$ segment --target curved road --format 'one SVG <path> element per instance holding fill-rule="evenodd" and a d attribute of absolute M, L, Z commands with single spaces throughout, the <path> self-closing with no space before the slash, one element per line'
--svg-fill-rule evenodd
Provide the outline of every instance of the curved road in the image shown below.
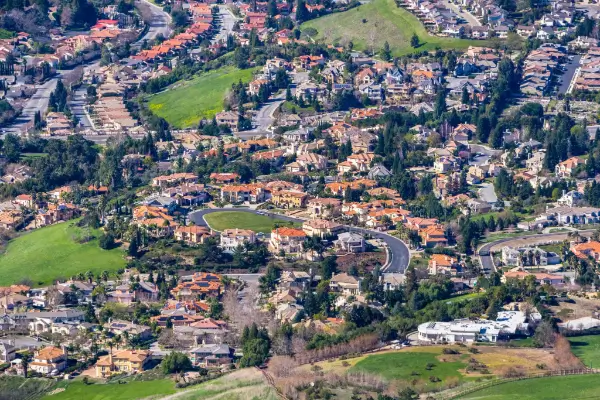
<path fill-rule="evenodd" d="M 404 273 L 410 261 L 410 253 L 406 244 L 399 239 L 383 232 L 357 227 L 351 227 L 352 231 L 359 232 L 363 234 L 368 234 L 374 238 L 379 239 L 385 242 L 389 250 L 389 262 L 387 267 L 381 272 L 388 273 Z M 214 208 L 212 209 L 203 209 L 190 213 L 189 217 L 196 225 L 203 226 L 208 226 L 204 218 L 205 215 L 216 212 L 228 211 L 231 212 L 247 212 L 255 214 L 263 214 L 267 216 L 285 221 L 296 222 L 304 222 L 304 219 L 297 218 L 284 215 L 265 212 L 248 209 L 228 208 Z"/>

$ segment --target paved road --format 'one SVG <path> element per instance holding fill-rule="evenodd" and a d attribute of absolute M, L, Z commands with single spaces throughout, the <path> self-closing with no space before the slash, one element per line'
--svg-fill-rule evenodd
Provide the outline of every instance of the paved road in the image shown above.
<path fill-rule="evenodd" d="M 469 26 L 482 26 L 481 22 L 474 17 L 470 12 L 466 10 L 462 12 L 461 13 L 460 7 L 456 4 L 448 0 L 445 0 L 443 3 L 456 13 L 458 16 L 464 18 Z"/>
<path fill-rule="evenodd" d="M 147 0 L 135 0 L 135 6 L 143 12 L 149 11 L 151 18 L 149 21 L 145 21 L 149 26 L 146 34 L 137 41 L 131 47 L 135 49 L 139 49 L 145 40 L 150 42 L 160 34 L 167 39 L 172 34 L 171 23 L 172 17 L 160 7 Z"/>
<path fill-rule="evenodd" d="M 247 140 L 256 136 L 267 135 L 271 133 L 271 126 L 275 120 L 274 114 L 278 107 L 285 101 L 286 91 L 281 91 L 281 92 L 271 97 L 267 103 L 264 103 L 253 118 L 252 124 L 253 122 L 254 129 L 248 131 L 238 132 L 235 135 L 242 139 Z M 304 72 L 291 74 L 292 80 L 292 84 L 289 86 L 293 96 L 295 93 L 297 85 L 308 80 L 309 78 L 308 73 Z"/>
<path fill-rule="evenodd" d="M 499 250 L 503 245 L 522 246 L 530 246 L 553 242 L 561 242 L 568 239 L 568 232 L 562 232 L 558 233 L 534 234 L 501 239 L 485 244 L 478 249 L 480 263 L 485 272 L 490 271 L 495 272 L 496 268 L 493 262 L 492 253 Z M 583 236 L 590 236 L 596 230 L 580 230 L 579 233 Z M 509 244 L 510 242 L 514 242 L 514 244 Z"/>
<path fill-rule="evenodd" d="M 221 41 L 225 42 L 227 40 L 227 36 L 233 32 L 233 28 L 237 19 L 230 10 L 228 6 L 219 5 L 220 26 L 220 30 L 218 34 L 212 39 L 212 43 L 217 43 Z"/>
<path fill-rule="evenodd" d="M 569 60 L 565 65 L 566 70 L 561 77 L 562 81 L 561 81 L 558 89 L 558 93 L 564 94 L 568 92 L 572 82 L 575 78 L 577 69 L 579 68 L 579 63 L 582 56 L 578 54 L 573 56 L 573 60 Z"/>
<path fill-rule="evenodd" d="M 390 256 L 389 265 L 383 272 L 388 273 L 403 273 L 407 267 L 410 261 L 410 253 L 406 244 L 397 238 L 385 233 L 364 228 L 352 227 L 352 231 L 368 234 L 374 238 L 384 241 L 388 247 Z M 204 216 L 211 213 L 224 211 L 239 212 L 249 212 L 255 214 L 260 212 L 248 209 L 237 209 L 225 208 L 223 209 L 204 209 L 193 212 L 189 216 L 191 221 L 200 226 L 207 226 Z M 305 220 L 280 214 L 264 213 L 267 215 L 284 221 L 297 222 L 303 222 Z"/>

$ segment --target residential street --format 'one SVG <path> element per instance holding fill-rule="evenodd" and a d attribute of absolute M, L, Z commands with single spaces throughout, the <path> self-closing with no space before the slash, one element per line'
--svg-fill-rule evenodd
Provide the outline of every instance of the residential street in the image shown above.
<path fill-rule="evenodd" d="M 69 71 L 61 71 L 60 69 L 54 77 L 38 87 L 36 93 L 27 101 L 20 117 L 9 127 L 3 130 L 1 134 L 12 133 L 19 134 L 24 133 L 27 128 L 31 126 L 36 112 L 45 113 L 48 107 L 48 102 L 51 92 L 55 89 L 58 79 L 69 73 Z M 170 36 L 171 30 L 170 25 L 171 19 L 170 15 L 157 6 L 151 3 L 147 0 L 136 0 L 136 6 L 142 9 L 142 12 L 149 11 L 152 17 L 148 22 L 149 26 L 145 35 L 132 45 L 132 48 L 139 48 L 144 40 L 151 40 L 161 33 L 165 37 Z M 90 122 L 79 111 L 76 115 L 78 115 L 86 128 Z M 77 98 L 75 108 L 79 106 Z M 92 65 L 98 63 L 94 62 Z"/>

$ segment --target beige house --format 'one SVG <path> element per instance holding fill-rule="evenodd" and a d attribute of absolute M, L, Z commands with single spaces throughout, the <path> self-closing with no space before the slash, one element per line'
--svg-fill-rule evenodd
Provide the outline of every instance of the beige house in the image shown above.
<path fill-rule="evenodd" d="M 346 296 L 354 295 L 355 296 L 360 294 L 360 280 L 353 276 L 349 275 L 346 273 L 342 273 L 331 276 L 329 287 L 332 291 L 340 293 Z"/>
<path fill-rule="evenodd" d="M 272 230 L 269 246 L 271 251 L 275 253 L 282 252 L 286 254 L 296 254 L 304 251 L 302 246 L 306 238 L 306 234 L 303 230 L 294 228 L 283 227 Z"/>
<path fill-rule="evenodd" d="M 174 235 L 176 240 L 185 242 L 189 244 L 199 244 L 203 243 L 208 238 L 212 236 L 211 230 L 205 227 L 197 226 L 178 226 L 175 230 Z"/>
<path fill-rule="evenodd" d="M 96 365 L 96 376 L 100 378 L 104 378 L 117 373 L 135 373 L 141 371 L 143 371 L 150 360 L 150 352 L 146 350 L 123 350 L 100 358 Z"/>
<path fill-rule="evenodd" d="M 303 230 L 307 236 L 317 236 L 323 238 L 327 236 L 334 235 L 340 232 L 344 229 L 343 225 L 330 221 L 322 219 L 312 219 L 304 222 L 302 226 Z"/>
<path fill-rule="evenodd" d="M 308 201 L 308 208 L 313 218 L 326 218 L 339 216 L 341 212 L 342 202 L 340 199 L 332 198 L 315 198 Z"/>

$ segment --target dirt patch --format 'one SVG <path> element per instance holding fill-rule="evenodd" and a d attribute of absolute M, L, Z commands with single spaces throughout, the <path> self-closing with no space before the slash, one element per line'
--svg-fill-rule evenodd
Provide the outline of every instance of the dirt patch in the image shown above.
<path fill-rule="evenodd" d="M 341 271 L 348 272 L 353 266 L 360 272 L 370 272 L 378 265 L 384 265 L 386 258 L 385 252 L 367 252 L 365 253 L 353 254 L 339 255 L 337 258 L 337 268 Z"/>
<path fill-rule="evenodd" d="M 477 361 L 486 365 L 492 374 L 501 375 L 509 368 L 513 368 L 524 373 L 534 373 L 542 371 L 538 366 L 544 366 L 544 369 L 549 370 L 560 369 L 553 355 L 550 351 L 545 349 L 519 348 L 485 347 L 487 348 L 480 348 L 481 353 L 472 355 Z"/>
<path fill-rule="evenodd" d="M 592 316 L 594 312 L 600 311 L 600 300 L 596 299 L 587 299 L 582 297 L 570 296 L 570 297 L 573 302 L 561 302 L 556 306 L 551 306 L 550 310 L 564 322 L 585 317 Z"/>

